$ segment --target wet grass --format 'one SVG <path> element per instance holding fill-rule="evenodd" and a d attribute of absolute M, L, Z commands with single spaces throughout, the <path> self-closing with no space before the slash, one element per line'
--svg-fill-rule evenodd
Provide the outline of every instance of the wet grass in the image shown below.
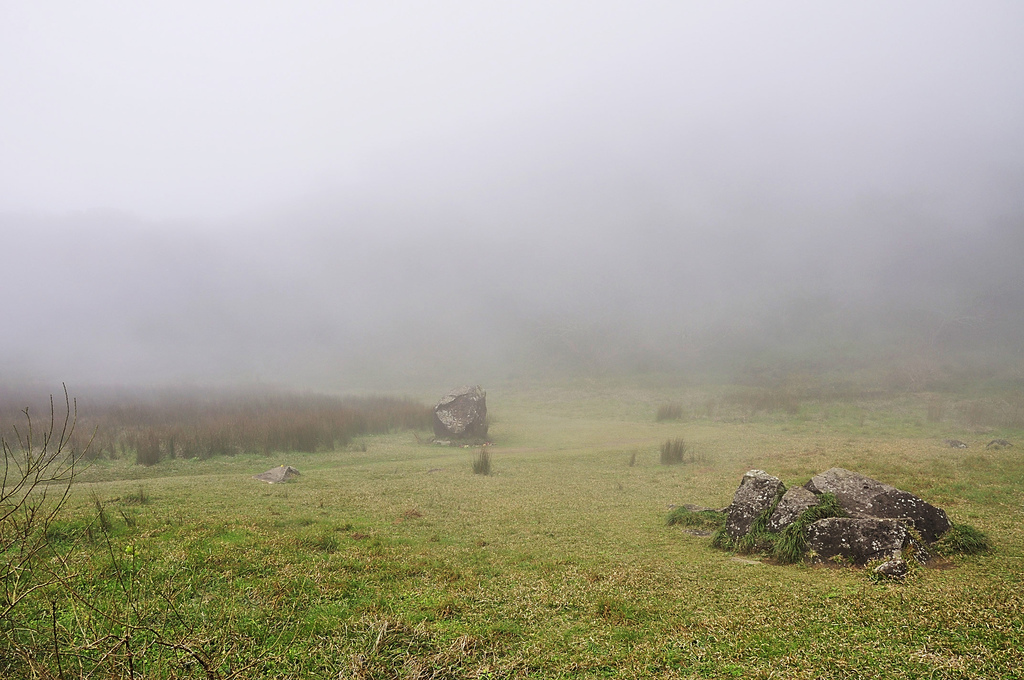
<path fill-rule="evenodd" d="M 767 412 L 724 400 L 684 422 L 652 422 L 651 414 L 659 403 L 703 404 L 715 394 L 598 386 L 489 388 L 493 474 L 475 475 L 464 449 L 419 445 L 410 431 L 365 437 L 366 451 L 350 448 L 302 453 L 167 460 L 148 468 L 123 459 L 98 461 L 83 474 L 67 514 L 53 529 L 70 556 L 73 589 L 88 594 L 91 611 L 64 592 L 25 616 L 41 641 L 36 662 L 56 669 L 49 631 L 56 629 L 67 677 L 78 677 L 75 663 L 90 664 L 86 642 L 135 636 L 138 671 L 149 677 L 213 677 L 195 657 L 155 643 L 163 639 L 197 651 L 219 677 L 313 678 L 334 677 L 672 677 L 819 678 L 1012 677 L 1024 664 L 1024 586 L 1020 578 L 1024 541 L 1018 529 L 1024 500 L 1024 465 L 1017 449 L 987 450 L 973 443 L 997 436 L 1024 443 L 1024 432 L 1008 429 L 982 434 L 947 421 L 929 422 L 924 397 L 857 403 L 808 403 Z M 952 569 L 922 569 L 903 585 L 875 585 L 859 570 L 743 562 L 665 520 L 670 505 L 726 506 L 744 471 L 757 467 L 797 484 L 834 465 L 850 468 L 916 493 L 985 533 L 994 550 L 951 558 Z M 660 445 L 678 436 L 705 458 L 685 467 L 660 465 Z M 296 466 L 303 475 L 287 484 L 265 485 L 249 477 L 280 463 Z M 124 647 L 105 661 L 96 677 L 127 676 Z M 970 442 L 971 448 L 957 451 L 941 444 L 947 436 Z M 97 499 L 106 517 L 108 532 L 99 530 Z M 133 625 L 116 627 L 104 622 L 128 616 Z"/>

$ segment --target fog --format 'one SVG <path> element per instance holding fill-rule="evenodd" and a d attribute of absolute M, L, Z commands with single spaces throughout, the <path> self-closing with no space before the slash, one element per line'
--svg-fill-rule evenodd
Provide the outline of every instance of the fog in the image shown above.
<path fill-rule="evenodd" d="M 512 378 L 664 374 L 695 381 L 792 372 L 855 375 L 909 389 L 928 389 L 967 376 L 1024 381 L 1024 125 L 1024 9 L 1017 3 L 704 4 L 518 3 L 513 7 L 444 3 L 374 3 L 361 8 L 312 3 L 299 8 L 251 3 L 0 5 L 0 227 L 4 248 L 0 380 L 83 384 L 270 383 L 330 390 L 435 388 Z"/>

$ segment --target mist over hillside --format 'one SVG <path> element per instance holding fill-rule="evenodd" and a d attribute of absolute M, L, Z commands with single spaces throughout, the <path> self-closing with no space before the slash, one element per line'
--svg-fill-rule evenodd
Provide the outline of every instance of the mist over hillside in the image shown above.
<path fill-rule="evenodd" d="M 602 3 L 526 4 L 497 9 L 452 1 L 441 10 L 393 6 L 237 7 L 184 2 L 172 8 L 110 7 L 53 12 L 11 5 L 0 14 L 0 232 L 4 246 L 0 379 L 130 384 L 262 382 L 327 389 L 400 389 L 522 377 L 663 374 L 694 380 L 837 373 L 910 390 L 971 380 L 1024 380 L 1024 276 L 1024 75 L 1021 42 L 1024 13 L 1016 2 L 962 5 L 859 3 L 855 6 L 646 3 L 641 9 Z"/>
<path fill-rule="evenodd" d="M 806 215 L 781 205 L 723 206 L 718 213 L 694 215 L 596 183 L 586 193 L 549 198 L 542 209 L 530 200 L 492 215 L 484 206 L 416 206 L 398 201 L 349 205 L 341 198 L 223 230 L 159 229 L 124 216 L 97 213 L 45 219 L 3 215 L 9 279 L 26 285 L 6 301 L 8 329 L 0 342 L 5 376 L 105 383 L 261 381 L 332 389 L 373 388 L 518 377 L 601 375 L 659 371 L 730 380 L 748 370 L 850 371 L 871 367 L 925 371 L 918 380 L 943 378 L 960 369 L 1020 379 L 1024 296 L 1019 257 L 1024 251 L 1024 224 L 1015 216 L 998 216 L 964 230 L 948 224 L 913 204 L 833 206 Z M 522 225 L 516 230 L 495 230 L 497 220 Z M 385 226 L 397 223 L 414 225 L 397 233 Z"/>

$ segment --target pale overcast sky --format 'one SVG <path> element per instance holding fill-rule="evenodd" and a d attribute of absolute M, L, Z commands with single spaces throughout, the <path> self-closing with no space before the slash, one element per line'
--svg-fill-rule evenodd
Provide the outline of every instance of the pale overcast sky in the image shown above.
<path fill-rule="evenodd" d="M 970 185 L 962 201 L 985 203 L 1020 179 L 1024 133 L 1024 4 L 1016 2 L 515 2 L 24 2 L 0 0 L 0 211 L 49 213 L 107 208 L 149 218 L 223 218 L 346 188 L 371 190 L 401 168 L 431 176 L 430 191 L 455 191 L 468 176 L 502 183 L 533 168 L 614 158 L 651 175 L 685 157 L 706 173 L 701 180 L 758 185 L 767 193 L 896 191 L 948 197 L 950 186 Z"/>

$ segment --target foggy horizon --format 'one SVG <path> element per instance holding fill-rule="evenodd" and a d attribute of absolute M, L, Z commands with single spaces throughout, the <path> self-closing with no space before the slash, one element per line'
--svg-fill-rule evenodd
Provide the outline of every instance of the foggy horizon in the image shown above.
<path fill-rule="evenodd" d="M 1024 8 L 1012 3 L 826 6 L 803 2 L 756 8 L 742 4 L 542 5 L 490 8 L 474 4 L 263 7 L 225 3 L 143 7 L 117 3 L 52 10 L 14 2 L 0 7 L 0 223 L 7 255 L 0 379 L 101 384 L 267 383 L 332 390 L 405 389 L 522 377 L 658 373 L 728 378 L 750 370 L 921 371 L 905 385 L 918 388 L 963 371 L 1024 381 L 1024 277 L 1019 276 L 1024 243 Z"/>

